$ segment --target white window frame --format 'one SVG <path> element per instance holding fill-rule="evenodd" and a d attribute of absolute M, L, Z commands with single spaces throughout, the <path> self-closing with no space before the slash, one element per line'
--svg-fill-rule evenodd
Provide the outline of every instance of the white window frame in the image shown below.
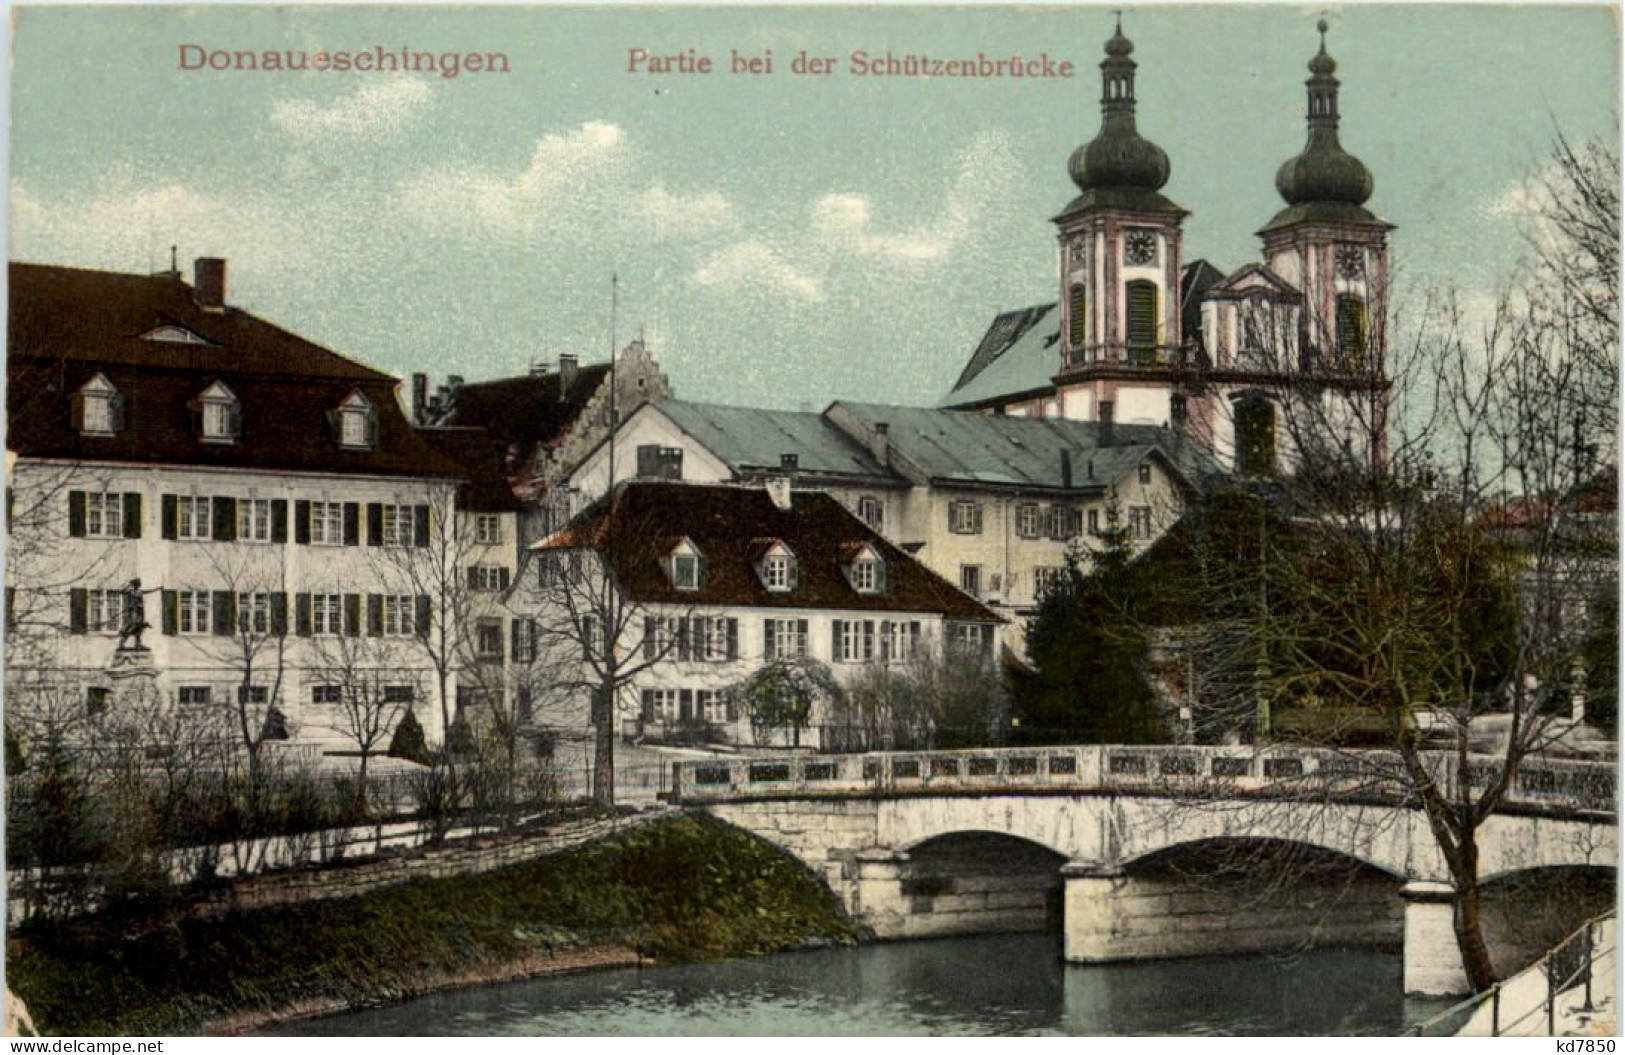
<path fill-rule="evenodd" d="M 213 513 L 213 497 L 180 495 L 177 499 L 176 514 L 176 535 L 179 540 L 196 541 L 207 541 L 212 539 Z"/>
<path fill-rule="evenodd" d="M 678 690 L 674 689 L 658 688 L 650 690 L 652 716 L 655 720 L 664 724 L 675 724 L 680 718 L 680 699 Z"/>
<path fill-rule="evenodd" d="M 202 439 L 207 442 L 228 443 L 236 439 L 230 428 L 230 401 L 207 398 L 202 401 Z"/>
<path fill-rule="evenodd" d="M 949 525 L 951 533 L 962 534 L 980 534 L 982 530 L 982 523 L 980 503 L 973 500 L 960 499 L 950 502 L 949 511 Z"/>
<path fill-rule="evenodd" d="M 869 495 L 859 496 L 857 503 L 857 515 L 870 528 L 878 532 L 884 531 L 885 522 L 885 505 L 879 498 Z"/>
<path fill-rule="evenodd" d="M 344 545 L 344 503 L 335 501 L 313 500 L 310 504 L 310 539 L 312 545 L 340 546 Z"/>
<path fill-rule="evenodd" d="M 123 603 L 123 592 L 118 589 L 89 589 L 87 595 L 86 628 L 88 632 L 117 632 L 122 629 Z"/>
<path fill-rule="evenodd" d="M 1035 583 L 1034 594 L 1035 598 L 1040 597 L 1054 584 L 1065 584 L 1066 570 L 1065 566 L 1040 566 L 1035 568 Z"/>
<path fill-rule="evenodd" d="M 123 494 L 118 492 L 85 492 L 85 538 L 114 539 L 123 537 Z"/>
<path fill-rule="evenodd" d="M 479 660 L 499 660 L 503 658 L 503 623 L 498 619 L 480 619 L 475 624 L 475 654 Z M 495 647 L 486 647 L 491 644 Z"/>
<path fill-rule="evenodd" d="M 471 589 L 475 592 L 499 592 L 502 587 L 502 567 L 490 565 L 472 565 L 470 569 L 472 573 L 471 578 Z"/>
<path fill-rule="evenodd" d="M 709 724 L 725 724 L 727 720 L 727 696 L 725 690 L 707 689 L 697 689 L 694 694 L 694 709 L 695 717 Z"/>
<path fill-rule="evenodd" d="M 729 620 L 723 617 L 703 617 L 697 620 L 697 631 L 694 652 L 696 658 L 706 662 L 722 662 L 728 660 Z"/>
<path fill-rule="evenodd" d="M 979 599 L 982 595 L 982 566 L 978 564 L 960 564 L 960 587 L 963 592 L 972 597 Z"/>
<path fill-rule="evenodd" d="M 180 634 L 190 636 L 200 636 L 209 634 L 211 625 L 212 605 L 212 597 L 209 591 L 182 590 L 177 592 L 177 629 Z"/>
<path fill-rule="evenodd" d="M 238 634 L 265 634 L 271 631 L 271 594 L 263 592 L 244 592 L 237 595 L 236 619 Z"/>
<path fill-rule="evenodd" d="M 851 567 L 851 579 L 854 590 L 860 593 L 870 594 L 878 592 L 879 574 L 879 560 L 871 556 L 865 556 L 854 561 Z"/>
<path fill-rule="evenodd" d="M 873 620 L 845 620 L 842 625 L 839 645 L 840 651 L 836 661 L 846 663 L 859 663 L 868 662 L 875 657 L 875 626 Z"/>
<path fill-rule="evenodd" d="M 237 541 L 268 544 L 272 539 L 272 502 L 268 499 L 249 499 L 238 499 Z"/>
<path fill-rule="evenodd" d="M 405 547 L 413 545 L 415 538 L 415 515 L 413 507 L 408 504 L 383 503 L 380 507 L 380 537 L 382 545 L 392 547 Z"/>
<path fill-rule="evenodd" d="M 1131 506 L 1129 512 L 1129 525 L 1131 536 L 1139 540 L 1150 539 L 1152 531 L 1151 506 Z"/>
<path fill-rule="evenodd" d="M 351 406 L 341 408 L 339 412 L 340 434 L 340 445 L 352 449 L 368 449 L 370 445 L 368 439 L 371 412 L 369 408 Z"/>
<path fill-rule="evenodd" d="M 796 619 L 770 619 L 765 632 L 771 636 L 773 644 L 773 654 L 776 659 L 786 659 L 805 658 L 808 654 L 808 634 L 801 632 Z"/>
<path fill-rule="evenodd" d="M 913 630 L 919 625 L 917 621 L 902 620 L 889 623 L 885 651 L 886 658 L 891 662 L 907 662 L 914 658 L 919 637 Z"/>
<path fill-rule="evenodd" d="M 698 554 L 689 552 L 679 552 L 672 555 L 671 562 L 673 586 L 682 591 L 696 591 L 700 589 L 700 558 Z"/>
<path fill-rule="evenodd" d="M 411 636 L 415 631 L 415 599 L 410 595 L 383 595 L 382 600 L 382 633 L 387 636 Z"/>
<path fill-rule="evenodd" d="M 310 691 L 311 704 L 315 706 L 331 706 L 340 704 L 342 700 L 342 690 L 340 685 L 328 683 L 319 683 L 310 685 Z"/>
<path fill-rule="evenodd" d="M 1152 481 L 1152 468 L 1149 462 L 1145 462 L 1138 465 L 1138 482 L 1142 485 L 1149 485 Z"/>
<path fill-rule="evenodd" d="M 500 514 L 479 513 L 475 517 L 476 540 L 479 544 L 486 545 L 500 544 L 502 540 L 501 519 Z"/>
<path fill-rule="evenodd" d="M 765 587 L 772 592 L 789 592 L 791 577 L 791 562 L 793 558 L 787 553 L 779 552 L 770 554 L 765 558 L 763 568 L 763 578 Z"/>
<path fill-rule="evenodd" d="M 111 436 L 116 434 L 115 425 L 116 417 L 114 410 L 115 394 L 108 392 L 90 392 L 82 391 L 82 434 L 101 436 Z"/>
<path fill-rule="evenodd" d="M 179 705 L 187 707 L 206 707 L 212 703 L 212 696 L 211 687 L 207 685 L 182 685 L 177 687 L 176 698 Z"/>
<path fill-rule="evenodd" d="M 343 595 L 336 593 L 312 593 L 310 597 L 311 607 L 311 631 L 314 636 L 337 636 L 343 634 Z"/>
<path fill-rule="evenodd" d="M 1032 539 L 1041 537 L 1044 517 L 1042 508 L 1038 503 L 1029 502 L 1018 504 L 1016 511 L 1016 532 L 1019 538 Z"/>

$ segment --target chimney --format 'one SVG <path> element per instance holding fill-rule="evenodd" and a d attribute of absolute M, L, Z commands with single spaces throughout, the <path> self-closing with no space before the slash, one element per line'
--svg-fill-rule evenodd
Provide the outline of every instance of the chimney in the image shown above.
<path fill-rule="evenodd" d="M 774 506 L 781 511 L 789 511 L 792 506 L 792 487 L 790 479 L 786 477 L 775 476 L 767 479 L 766 484 L 766 491 Z"/>
<path fill-rule="evenodd" d="M 544 377 L 548 372 L 545 364 L 542 360 L 534 359 L 530 363 L 528 373 L 530 377 L 535 378 Z"/>
<path fill-rule="evenodd" d="M 1060 453 L 1060 463 L 1062 487 L 1069 490 L 1073 487 L 1073 473 L 1071 452 L 1063 449 Z"/>
<path fill-rule="evenodd" d="M 210 311 L 223 311 L 225 306 L 226 260 L 222 258 L 200 257 L 195 260 L 194 295 L 199 306 Z"/>
<path fill-rule="evenodd" d="M 889 466 L 889 422 L 875 422 L 870 440 L 870 451 L 875 460 L 884 468 Z"/>
<path fill-rule="evenodd" d="M 579 358 L 575 353 L 561 353 L 558 359 L 558 369 L 560 377 L 559 397 L 561 401 L 565 399 L 567 392 L 573 387 L 578 375 Z"/>
<path fill-rule="evenodd" d="M 1112 401 L 1101 401 L 1099 405 L 1099 447 L 1109 447 L 1114 445 L 1114 406 Z"/>
<path fill-rule="evenodd" d="M 412 423 L 420 426 L 428 424 L 428 378 L 426 373 L 413 373 L 412 377 L 411 398 Z"/>
<path fill-rule="evenodd" d="M 789 471 L 796 471 L 799 467 L 799 457 L 797 453 L 781 453 L 780 460 L 780 468 Z"/>

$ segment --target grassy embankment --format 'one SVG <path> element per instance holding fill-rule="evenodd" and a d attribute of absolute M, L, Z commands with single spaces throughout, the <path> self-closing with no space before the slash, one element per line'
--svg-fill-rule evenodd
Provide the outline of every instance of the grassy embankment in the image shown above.
<path fill-rule="evenodd" d="M 722 959 L 781 951 L 815 939 L 849 941 L 858 936 L 831 893 L 794 860 L 753 837 L 714 821 L 687 816 L 654 823 L 580 850 L 480 875 L 418 882 L 365 895 L 213 919 L 174 918 L 158 928 L 123 937 L 104 920 L 19 935 L 8 940 L 7 981 L 46 1035 L 185 1035 L 228 1022 L 251 1023 L 303 1012 L 362 1006 L 444 988 L 603 963 L 646 957 L 663 962 Z"/>

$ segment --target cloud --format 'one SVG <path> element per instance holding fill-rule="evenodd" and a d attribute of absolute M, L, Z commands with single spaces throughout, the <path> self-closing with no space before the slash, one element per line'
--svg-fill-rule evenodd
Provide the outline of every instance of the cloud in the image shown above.
<path fill-rule="evenodd" d="M 524 168 L 513 174 L 488 169 L 436 168 L 410 177 L 401 184 L 400 202 L 410 217 L 425 227 L 462 231 L 465 235 L 523 237 L 562 219 L 582 204 L 582 197 L 602 194 L 601 183 L 612 179 L 628 148 L 624 130 L 608 122 L 590 121 L 569 132 L 547 134 L 538 140 Z"/>
<path fill-rule="evenodd" d="M 287 137 L 306 143 L 334 140 L 384 139 L 398 134 L 420 119 L 431 97 L 429 83 L 421 79 L 403 77 L 365 83 L 353 92 L 324 105 L 309 99 L 282 99 L 273 104 L 271 122 Z"/>
<path fill-rule="evenodd" d="M 11 251 L 14 259 L 70 262 L 76 265 L 140 273 L 168 265 L 170 244 L 180 244 L 183 260 L 209 253 L 247 262 L 257 274 L 293 272 L 310 266 L 316 252 L 283 202 L 255 193 L 229 198 L 177 184 L 140 188 L 106 187 L 86 195 L 42 198 L 19 180 L 11 181 Z"/>
<path fill-rule="evenodd" d="M 705 191 L 689 195 L 669 193 L 663 185 L 658 183 L 634 197 L 629 214 L 658 237 L 692 236 L 711 232 L 731 226 L 734 212 L 732 204 L 726 197 L 716 191 Z"/>
<path fill-rule="evenodd" d="M 824 293 L 819 283 L 794 268 L 772 247 L 758 241 L 746 241 L 729 246 L 713 254 L 703 261 L 691 276 L 691 281 L 700 286 L 727 292 L 739 292 L 752 289 L 764 290 L 800 301 L 815 302 L 822 300 Z"/>

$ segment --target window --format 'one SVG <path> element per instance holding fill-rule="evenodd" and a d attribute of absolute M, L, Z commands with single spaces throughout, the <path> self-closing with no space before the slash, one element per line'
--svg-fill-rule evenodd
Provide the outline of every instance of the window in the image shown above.
<path fill-rule="evenodd" d="M 1018 537 L 1031 539 L 1038 537 L 1040 533 L 1041 511 L 1040 506 L 1035 503 L 1023 503 L 1016 508 L 1016 530 Z"/>
<path fill-rule="evenodd" d="M 180 633 L 197 635 L 208 634 L 210 629 L 211 597 L 207 591 L 183 591 L 178 592 L 178 625 Z"/>
<path fill-rule="evenodd" d="M 509 570 L 505 567 L 482 565 L 469 566 L 468 573 L 469 589 L 478 592 L 496 592 L 507 589 L 509 582 Z"/>
<path fill-rule="evenodd" d="M 177 688 L 177 699 L 179 704 L 183 706 L 199 707 L 208 706 L 211 701 L 211 691 L 209 686 L 192 686 L 182 685 Z"/>
<path fill-rule="evenodd" d="M 683 450 L 679 448 L 656 445 L 642 445 L 637 448 L 637 477 L 644 478 L 675 480 L 682 480 Z"/>
<path fill-rule="evenodd" d="M 776 552 L 767 556 L 763 563 L 763 582 L 767 589 L 774 592 L 787 592 L 792 588 L 793 558 L 788 552 Z"/>
<path fill-rule="evenodd" d="M 963 534 L 980 534 L 982 529 L 981 503 L 965 500 L 959 500 L 950 503 L 949 515 L 951 532 Z"/>
<path fill-rule="evenodd" d="M 502 627 L 500 620 L 480 620 L 476 626 L 476 656 L 482 660 L 501 660 L 503 656 Z"/>
<path fill-rule="evenodd" d="M 993 639 L 993 628 L 985 624 L 960 623 L 951 625 L 950 640 L 953 647 L 965 654 L 987 656 L 991 655 Z"/>
<path fill-rule="evenodd" d="M 1129 512 L 1129 527 L 1131 535 L 1136 539 L 1148 539 L 1151 535 L 1151 509 L 1147 506 L 1132 506 Z"/>
<path fill-rule="evenodd" d="M 237 597 L 237 627 L 240 634 L 265 634 L 270 632 L 272 627 L 271 608 L 271 595 L 267 593 L 239 593 Z"/>
<path fill-rule="evenodd" d="M 216 382 L 207 389 L 193 405 L 195 425 L 199 438 L 208 443 L 234 443 L 240 433 L 240 406 L 236 397 L 223 383 Z"/>
<path fill-rule="evenodd" d="M 382 631 L 385 635 L 396 636 L 411 636 L 414 632 L 414 597 L 407 595 L 400 596 L 388 595 L 381 598 L 382 618 Z"/>
<path fill-rule="evenodd" d="M 262 499 L 242 499 L 237 502 L 237 539 L 241 541 L 258 542 L 272 542 L 272 501 Z"/>
<path fill-rule="evenodd" d="M 589 658 L 603 653 L 603 640 L 602 625 L 597 617 L 592 615 L 583 615 L 579 622 L 579 630 L 584 652 Z"/>
<path fill-rule="evenodd" d="M 116 389 L 103 374 L 98 373 L 75 394 L 72 407 L 73 427 L 83 435 L 92 436 L 112 436 L 122 429 L 122 401 Z"/>
<path fill-rule="evenodd" d="M 961 589 L 970 596 L 978 598 L 981 596 L 981 567 L 977 565 L 960 565 L 960 577 Z"/>
<path fill-rule="evenodd" d="M 1155 284 L 1147 280 L 1137 280 L 1126 283 L 1127 324 L 1126 329 L 1127 344 L 1130 349 L 1153 349 L 1157 342 L 1158 291 Z"/>
<path fill-rule="evenodd" d="M 733 643 L 737 638 L 737 620 L 722 618 L 702 618 L 696 621 L 696 658 L 705 661 L 715 662 L 726 661 L 733 658 L 734 647 Z"/>
<path fill-rule="evenodd" d="M 102 631 L 117 632 L 122 629 L 123 601 L 122 591 L 117 589 L 94 589 L 86 591 L 87 603 L 86 629 L 92 632 Z"/>
<path fill-rule="evenodd" d="M 359 449 L 373 449 L 377 444 L 377 421 L 375 409 L 363 394 L 358 391 L 352 393 L 337 410 L 337 430 L 340 445 L 346 448 Z"/>
<path fill-rule="evenodd" d="M 884 506 L 880 499 L 868 495 L 859 497 L 857 505 L 857 514 L 862 521 L 872 529 L 878 532 L 884 530 Z"/>
<path fill-rule="evenodd" d="M 1072 286 L 1070 292 L 1068 341 L 1071 348 L 1080 349 L 1084 346 L 1086 339 L 1087 309 L 1087 300 L 1086 287 L 1080 283 Z"/>
<path fill-rule="evenodd" d="M 805 658 L 808 654 L 808 621 L 804 619 L 767 619 L 764 624 L 764 646 L 765 656 L 768 660 Z"/>
<path fill-rule="evenodd" d="M 512 656 L 516 663 L 530 663 L 536 659 L 537 651 L 538 623 L 534 618 L 516 618 L 511 621 L 513 639 Z"/>
<path fill-rule="evenodd" d="M 860 593 L 880 593 L 880 562 L 872 557 L 866 557 L 855 561 L 851 567 L 851 580 L 853 588 Z"/>
<path fill-rule="evenodd" d="M 237 685 L 237 695 L 239 702 L 251 705 L 264 705 L 268 702 L 269 696 L 267 687 L 263 685 L 251 685 Z"/>
<path fill-rule="evenodd" d="M 918 653 L 921 636 L 921 624 L 917 621 L 901 621 L 895 622 L 883 623 L 883 634 L 882 647 L 885 658 L 893 662 L 904 662 L 912 659 Z"/>
<path fill-rule="evenodd" d="M 679 702 L 677 689 L 650 689 L 643 691 L 643 721 L 651 723 L 655 722 L 674 723 L 679 719 Z"/>
<path fill-rule="evenodd" d="M 85 538 L 123 538 L 123 496 L 119 493 L 89 492 L 85 494 Z"/>
<path fill-rule="evenodd" d="M 696 715 L 708 723 L 721 724 L 727 720 L 727 697 L 723 691 L 702 689 L 695 692 Z"/>
<path fill-rule="evenodd" d="M 341 691 L 340 686 L 333 684 L 319 684 L 311 686 L 311 703 L 317 705 L 334 705 L 341 702 Z"/>
<path fill-rule="evenodd" d="M 1243 475 L 1260 476 L 1274 475 L 1275 470 L 1275 409 L 1266 399 L 1255 398 L 1246 401 L 1237 407 L 1236 418 L 1237 446 L 1237 468 Z"/>
<path fill-rule="evenodd" d="M 1035 567 L 1035 593 L 1036 597 L 1042 597 L 1058 589 L 1064 588 L 1066 584 L 1066 567 L 1044 567 Z"/>
<path fill-rule="evenodd" d="M 344 545 L 344 502 L 312 501 L 310 505 L 310 535 L 312 544 L 323 545 Z"/>
<path fill-rule="evenodd" d="M 476 514 L 476 539 L 479 544 L 486 545 L 497 544 L 502 541 L 501 518 L 499 514 Z"/>
<path fill-rule="evenodd" d="M 315 635 L 336 635 L 342 633 L 343 622 L 342 605 L 343 597 L 339 594 L 313 594 L 311 598 L 312 614 L 312 630 Z"/>
<path fill-rule="evenodd" d="M 1048 535 L 1052 540 L 1065 541 L 1076 537 L 1081 527 L 1081 517 L 1078 511 L 1066 505 L 1056 504 L 1048 509 Z"/>
<path fill-rule="evenodd" d="M 835 658 L 837 662 L 853 663 L 866 662 L 875 657 L 875 627 L 872 620 L 834 620 L 834 630 Z"/>
<path fill-rule="evenodd" d="M 86 693 L 86 709 L 87 717 L 93 718 L 105 712 L 113 701 L 113 692 L 109 687 L 89 686 Z"/>
<path fill-rule="evenodd" d="M 415 702 L 416 693 L 414 687 L 410 685 L 386 685 L 383 689 L 383 703 L 393 705 L 409 705 Z"/>
<path fill-rule="evenodd" d="M 1351 296 L 1338 296 L 1336 303 L 1336 342 L 1341 365 L 1354 370 L 1359 370 L 1365 367 L 1368 344 L 1369 317 L 1366 306 L 1360 298 Z"/>
<path fill-rule="evenodd" d="M 205 497 L 179 496 L 177 500 L 177 538 L 184 540 L 209 540 L 212 536 L 212 499 Z"/>
<path fill-rule="evenodd" d="M 414 542 L 414 508 L 410 505 L 385 504 L 374 507 L 380 517 L 380 544 L 387 546 L 411 546 Z"/>
<path fill-rule="evenodd" d="M 670 574 L 674 587 L 679 590 L 692 591 L 701 589 L 703 575 L 701 555 L 688 540 L 684 539 L 674 550 L 670 558 Z"/>
<path fill-rule="evenodd" d="M 1138 465 L 1138 482 L 1142 485 L 1149 485 L 1152 481 L 1152 468 L 1149 462 Z"/>
<path fill-rule="evenodd" d="M 1091 508 L 1088 512 L 1088 531 L 1091 536 L 1098 536 L 1101 534 L 1099 510 Z"/>

